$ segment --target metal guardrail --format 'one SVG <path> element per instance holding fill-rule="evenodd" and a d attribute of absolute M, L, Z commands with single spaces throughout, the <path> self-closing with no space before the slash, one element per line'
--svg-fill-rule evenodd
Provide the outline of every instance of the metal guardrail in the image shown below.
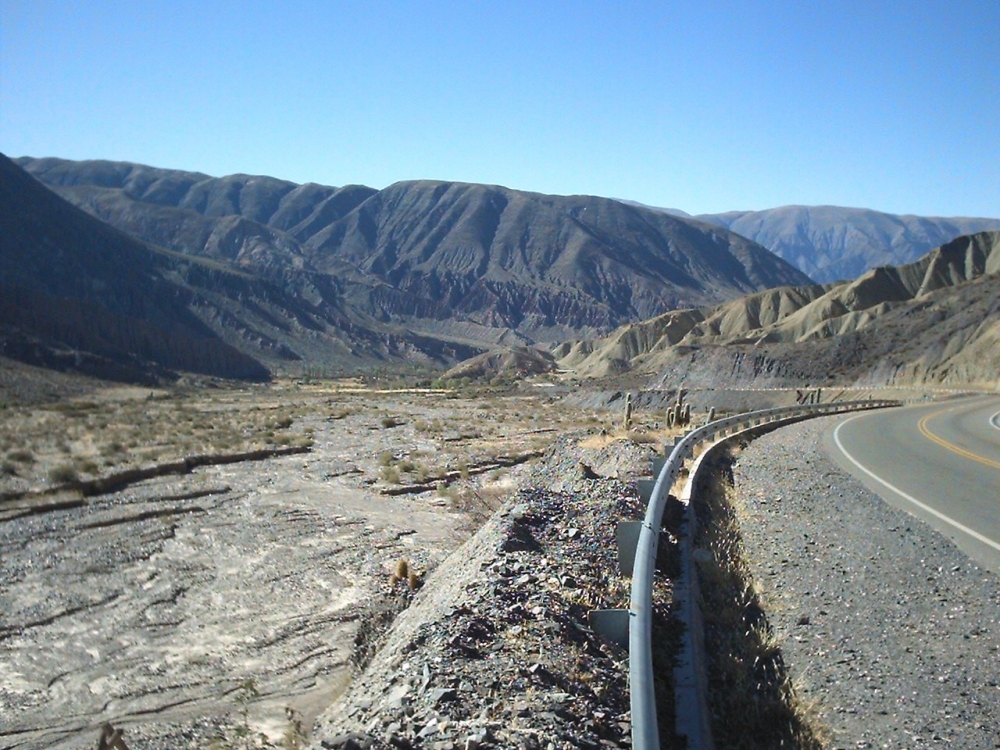
<path fill-rule="evenodd" d="M 659 736 L 656 718 L 656 699 L 654 690 L 652 650 L 652 592 L 659 532 L 668 494 L 687 458 L 691 456 L 699 443 L 723 435 L 732 430 L 780 421 L 860 410 L 898 406 L 900 401 L 861 401 L 774 408 L 745 413 L 713 421 L 688 433 L 674 446 L 655 481 L 645 516 L 641 524 L 633 562 L 630 607 L 628 611 L 628 644 L 630 663 L 630 691 L 633 749 L 638 750 L 659 750 Z"/>

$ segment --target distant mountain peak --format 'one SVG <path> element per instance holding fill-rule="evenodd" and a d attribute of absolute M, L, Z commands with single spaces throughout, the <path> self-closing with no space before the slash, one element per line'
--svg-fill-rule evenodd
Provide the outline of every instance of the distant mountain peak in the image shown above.
<path fill-rule="evenodd" d="M 823 283 L 854 278 L 868 269 L 878 266 L 903 264 L 913 262 L 935 247 L 945 244 L 956 237 L 1000 228 L 1000 219 L 959 217 L 950 218 L 892 214 L 869 209 L 823 205 L 815 206 L 792 205 L 761 211 L 734 211 L 696 216 L 701 220 L 725 227 L 757 242 L 791 263 L 815 280 Z"/>

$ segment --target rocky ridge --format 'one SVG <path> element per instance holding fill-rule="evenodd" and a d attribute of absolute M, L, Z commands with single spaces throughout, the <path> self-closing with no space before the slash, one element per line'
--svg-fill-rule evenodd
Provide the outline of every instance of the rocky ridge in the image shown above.
<path fill-rule="evenodd" d="M 414 334 L 357 312 L 348 305 L 336 278 L 303 272 L 299 263 L 266 264 L 255 274 L 229 262 L 166 250 L 125 234 L 66 202 L 0 154 L 0 227 L 5 241 L 0 246 L 0 355 L 37 365 L 122 381 L 153 383 L 177 378 L 177 371 L 251 380 L 268 380 L 272 373 L 319 367 L 344 370 L 382 363 L 450 364 L 481 351 L 462 344 Z"/>
<path fill-rule="evenodd" d="M 1000 229 L 1000 218 L 951 218 L 898 215 L 865 209 L 830 206 L 785 206 L 761 211 L 739 211 L 700 215 L 695 218 L 730 229 L 757 242 L 791 263 L 818 282 L 826 283 L 855 278 L 875 267 L 911 263 L 935 247 L 945 244 L 959 236 Z"/>

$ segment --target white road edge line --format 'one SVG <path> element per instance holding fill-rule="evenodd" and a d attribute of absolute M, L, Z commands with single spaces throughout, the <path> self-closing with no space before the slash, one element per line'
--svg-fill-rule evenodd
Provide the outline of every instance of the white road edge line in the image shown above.
<path fill-rule="evenodd" d="M 853 417 L 842 422 L 835 428 L 833 436 L 836 444 L 845 457 L 859 469 L 867 475 L 890 490 L 918 507 L 973 538 L 999 551 L 1000 547 L 999 543 L 969 528 L 923 503 L 902 490 L 896 487 L 875 474 L 860 463 L 852 456 L 845 449 L 839 437 L 840 429 L 849 422 L 859 417 Z"/>

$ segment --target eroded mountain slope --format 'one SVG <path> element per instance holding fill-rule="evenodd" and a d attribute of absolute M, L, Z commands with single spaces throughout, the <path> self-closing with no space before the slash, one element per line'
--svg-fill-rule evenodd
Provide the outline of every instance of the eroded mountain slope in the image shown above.
<path fill-rule="evenodd" d="M 1000 228 L 1000 219 L 957 217 L 949 218 L 891 214 L 866 209 L 831 206 L 786 206 L 762 211 L 739 211 L 697 216 L 701 220 L 725 227 L 757 242 L 791 263 L 817 281 L 823 283 L 855 278 L 873 267 L 914 262 L 933 248 L 947 243 L 956 237 Z"/>
<path fill-rule="evenodd" d="M 731 385 L 763 380 L 783 384 L 832 380 L 895 384 L 917 382 L 996 383 L 1000 368 L 1000 231 L 961 237 L 929 253 L 918 262 L 904 266 L 875 268 L 851 283 L 773 289 L 716 307 L 678 311 L 623 328 L 602 340 L 564 344 L 555 351 L 561 365 L 585 375 L 598 376 L 630 369 L 667 378 L 714 380 Z"/>
<path fill-rule="evenodd" d="M 270 372 L 318 365 L 347 369 L 380 361 L 454 362 L 478 351 L 391 328 L 351 310 L 331 277 L 290 268 L 255 274 L 224 263 L 158 248 L 127 235 L 66 202 L 0 154 L 0 286 L 0 327 L 6 356 L 59 369 L 69 369 L 117 379 L 150 381 L 183 371 L 233 378 L 267 379 Z"/>
<path fill-rule="evenodd" d="M 160 246 L 229 263 L 280 282 L 294 271 L 324 274 L 341 299 L 361 314 L 397 323 L 422 334 L 493 345 L 505 338 L 521 343 L 604 333 L 619 325 L 679 307 L 717 303 L 768 287 L 807 282 L 807 277 L 759 246 L 725 229 L 610 200 L 585 196 L 547 196 L 492 186 L 426 181 L 398 183 L 380 191 L 354 186 L 331 188 L 242 175 L 219 178 L 129 164 L 21 158 L 18 163 L 70 201 L 119 228 Z"/>

